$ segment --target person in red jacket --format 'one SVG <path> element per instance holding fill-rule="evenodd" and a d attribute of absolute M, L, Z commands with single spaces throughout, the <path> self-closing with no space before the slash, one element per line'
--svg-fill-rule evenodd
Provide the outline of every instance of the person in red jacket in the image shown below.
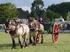
<path fill-rule="evenodd" d="M 53 32 L 52 39 L 54 44 L 57 44 L 58 42 L 58 38 L 59 30 L 58 23 L 56 22 L 54 22 L 53 28 Z"/>

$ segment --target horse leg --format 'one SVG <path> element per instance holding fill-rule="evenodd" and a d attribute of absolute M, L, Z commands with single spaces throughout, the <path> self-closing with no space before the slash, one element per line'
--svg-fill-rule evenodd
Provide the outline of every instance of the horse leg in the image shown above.
<path fill-rule="evenodd" d="M 32 42 L 31 37 L 30 35 L 29 39 L 30 45 Z"/>
<path fill-rule="evenodd" d="M 42 45 L 43 41 L 43 35 L 41 31 L 39 31 L 40 37 L 40 42 Z"/>
<path fill-rule="evenodd" d="M 23 46 L 26 47 L 25 37 L 25 33 L 23 37 L 22 35 L 23 41 Z"/>
<path fill-rule="evenodd" d="M 29 41 L 30 45 L 32 42 L 32 33 L 30 31 Z"/>
<path fill-rule="evenodd" d="M 43 35 L 41 33 L 41 44 L 43 44 Z"/>
<path fill-rule="evenodd" d="M 27 45 L 25 40 L 25 36 L 23 36 L 23 46 L 26 47 Z"/>
<path fill-rule="evenodd" d="M 33 39 L 33 45 L 36 45 L 35 36 L 34 34 Z"/>
<path fill-rule="evenodd" d="M 16 46 L 15 41 L 13 36 L 12 38 L 12 48 L 15 48 Z"/>
<path fill-rule="evenodd" d="M 37 36 L 38 32 L 34 32 L 34 36 L 33 37 L 34 41 L 34 45 L 36 45 L 37 41 Z"/>
<path fill-rule="evenodd" d="M 21 41 L 22 37 L 20 35 L 18 38 L 19 43 L 21 48 L 23 48 L 22 42 Z"/>
<path fill-rule="evenodd" d="M 28 46 L 29 42 L 29 34 L 27 34 L 29 33 L 25 34 L 25 38 L 24 39 L 25 43 L 25 47 Z"/>

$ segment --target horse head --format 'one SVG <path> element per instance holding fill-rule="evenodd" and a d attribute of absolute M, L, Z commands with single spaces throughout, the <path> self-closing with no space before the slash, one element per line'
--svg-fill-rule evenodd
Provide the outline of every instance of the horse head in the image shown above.
<path fill-rule="evenodd" d="M 12 20 L 8 20 L 5 24 L 5 32 L 8 33 L 12 30 L 15 30 L 16 26 L 15 27 L 15 22 Z"/>
<path fill-rule="evenodd" d="M 40 24 L 37 20 L 33 20 L 35 21 L 30 22 L 30 28 L 34 30 L 34 31 L 39 30 L 40 26 Z"/>

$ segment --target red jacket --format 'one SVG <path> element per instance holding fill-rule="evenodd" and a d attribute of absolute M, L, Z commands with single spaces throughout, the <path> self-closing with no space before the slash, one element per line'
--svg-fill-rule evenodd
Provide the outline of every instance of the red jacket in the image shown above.
<path fill-rule="evenodd" d="M 59 30 L 58 23 L 54 23 L 53 28 L 53 33 L 58 33 Z"/>

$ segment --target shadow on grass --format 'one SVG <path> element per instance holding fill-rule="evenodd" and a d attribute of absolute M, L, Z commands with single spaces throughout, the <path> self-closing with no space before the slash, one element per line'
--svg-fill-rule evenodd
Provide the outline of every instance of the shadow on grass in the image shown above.
<path fill-rule="evenodd" d="M 53 43 L 51 42 L 45 42 L 41 45 L 46 46 L 53 46 Z"/>
<path fill-rule="evenodd" d="M 7 49 L 12 48 L 12 44 L 0 44 L 0 49 Z M 16 45 L 17 46 L 19 46 L 18 42 Z"/>
<path fill-rule="evenodd" d="M 42 44 L 37 44 L 36 46 L 31 44 L 28 45 L 31 47 L 42 46 L 53 46 L 55 45 L 51 42 L 45 42 Z M 11 49 L 12 48 L 12 44 L 8 43 L 10 44 L 0 44 L 0 50 L 5 49 Z M 16 48 L 19 46 L 20 47 L 18 43 L 16 43 Z"/>

